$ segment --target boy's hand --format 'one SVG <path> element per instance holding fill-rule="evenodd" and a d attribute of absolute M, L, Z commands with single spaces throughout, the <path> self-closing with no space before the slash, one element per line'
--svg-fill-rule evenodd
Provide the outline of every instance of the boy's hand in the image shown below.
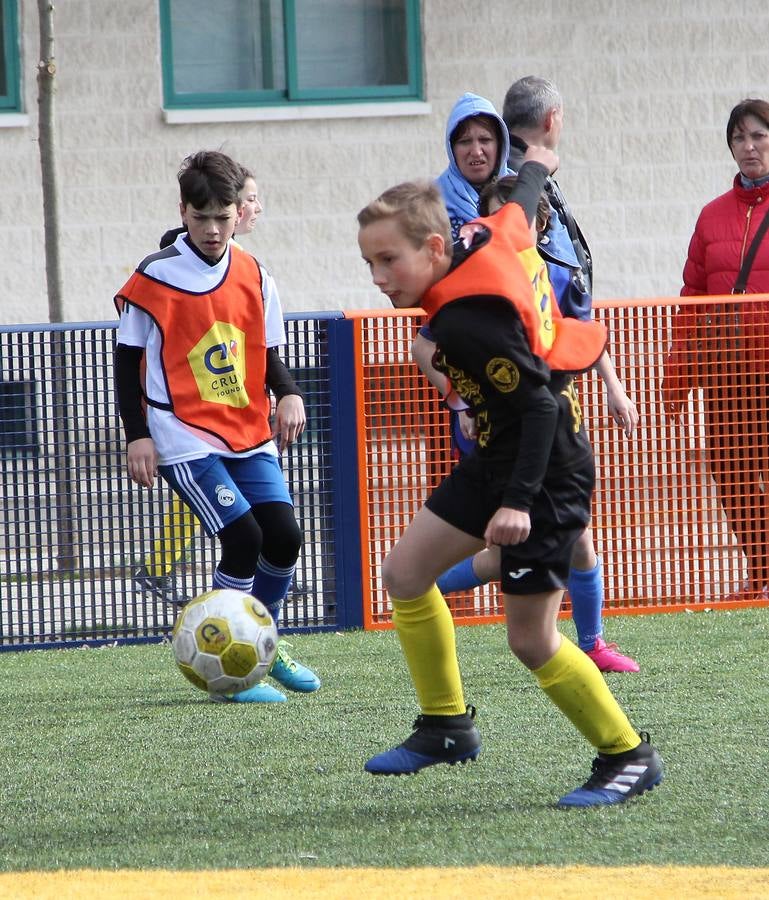
<path fill-rule="evenodd" d="M 152 489 L 157 472 L 158 456 L 153 439 L 148 437 L 135 440 L 129 443 L 127 449 L 127 464 L 129 476 L 136 484 Z"/>
<path fill-rule="evenodd" d="M 529 513 L 511 508 L 500 507 L 489 522 L 485 531 L 484 538 L 487 548 L 496 545 L 504 546 L 520 544 L 527 539 L 531 530 L 531 523 Z"/>
<path fill-rule="evenodd" d="M 613 391 L 609 391 L 607 395 L 609 412 L 613 419 L 623 430 L 626 437 L 630 437 L 638 424 L 639 420 L 638 410 L 633 402 L 627 395 L 623 389 L 620 388 Z"/>
<path fill-rule="evenodd" d="M 556 153 L 548 148 L 538 145 L 529 145 L 524 155 L 523 162 L 532 161 L 538 162 L 545 166 L 551 175 L 556 171 L 559 165 L 559 159 Z"/>
<path fill-rule="evenodd" d="M 457 413 L 459 427 L 461 432 L 465 439 L 473 441 L 477 440 L 477 423 L 474 416 L 469 415 L 466 410 L 462 410 Z"/>
<path fill-rule="evenodd" d="M 290 394 L 283 397 L 276 406 L 273 430 L 273 437 L 276 441 L 280 451 L 290 446 L 304 431 L 306 424 L 306 415 L 303 400 L 299 395 Z"/>
<path fill-rule="evenodd" d="M 472 244 L 474 236 L 480 233 L 486 232 L 489 230 L 485 226 L 477 222 L 469 222 L 461 226 L 459 234 L 465 248 L 468 249 Z"/>

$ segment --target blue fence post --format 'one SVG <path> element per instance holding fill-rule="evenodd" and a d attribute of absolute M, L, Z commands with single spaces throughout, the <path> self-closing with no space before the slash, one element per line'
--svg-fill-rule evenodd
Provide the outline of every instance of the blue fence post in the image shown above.
<path fill-rule="evenodd" d="M 340 630 L 363 626 L 361 545 L 360 532 L 360 488 L 359 483 L 357 425 L 358 412 L 355 377 L 353 333 L 354 322 L 344 319 L 336 319 L 328 323 L 331 409 L 331 436 L 334 486 L 334 515 L 336 584 L 337 594 L 337 625 Z"/>

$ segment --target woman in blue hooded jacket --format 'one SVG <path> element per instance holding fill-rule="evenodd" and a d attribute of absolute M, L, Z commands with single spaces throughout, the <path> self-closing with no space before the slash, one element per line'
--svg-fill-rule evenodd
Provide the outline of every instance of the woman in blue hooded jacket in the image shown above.
<path fill-rule="evenodd" d="M 437 180 L 450 220 L 454 240 L 458 239 L 461 226 L 478 216 L 480 194 L 485 186 L 494 179 L 508 173 L 507 161 L 510 150 L 509 134 L 505 123 L 490 101 L 473 93 L 465 93 L 455 104 L 449 116 L 446 128 L 445 143 L 449 165 Z"/>
<path fill-rule="evenodd" d="M 449 165 L 436 181 L 443 197 L 451 225 L 453 240 L 458 241 L 461 226 L 479 215 L 480 195 L 486 185 L 509 172 L 507 161 L 510 150 L 509 133 L 503 120 L 489 100 L 470 92 L 462 95 L 451 110 L 446 126 L 445 143 Z M 434 350 L 434 341 L 428 326 L 423 326 L 413 345 L 412 356 L 434 386 L 442 393 L 443 377 L 430 364 Z M 475 442 L 462 431 L 460 417 L 449 401 L 452 458 L 457 459 L 471 451 Z"/>

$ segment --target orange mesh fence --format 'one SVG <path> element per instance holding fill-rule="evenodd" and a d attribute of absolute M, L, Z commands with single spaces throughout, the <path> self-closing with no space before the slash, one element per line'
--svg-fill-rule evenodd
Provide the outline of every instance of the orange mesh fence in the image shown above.
<path fill-rule="evenodd" d="M 766 605 L 768 495 L 766 480 L 769 469 L 769 360 L 769 297 L 743 297 L 596 302 L 596 316 L 609 326 L 611 357 L 628 394 L 638 407 L 640 422 L 636 433 L 628 439 L 610 417 L 606 389 L 594 372 L 577 378 L 577 387 L 596 457 L 597 478 L 592 521 L 596 546 L 603 563 L 607 614 L 670 611 L 699 608 Z M 359 399 L 358 436 L 361 495 L 361 532 L 365 627 L 376 628 L 390 625 L 390 607 L 380 579 L 380 563 L 433 487 L 451 467 L 448 416 L 434 390 L 410 359 L 410 344 L 422 320 L 420 310 L 354 313 L 357 391 Z M 447 598 L 458 623 L 495 621 L 502 618 L 497 584 Z M 562 614 L 570 612 L 567 595 Z"/>
<path fill-rule="evenodd" d="M 410 345 L 424 317 L 419 311 L 408 312 L 392 310 L 354 316 L 359 334 L 354 338 L 359 358 L 356 362 L 357 392 L 359 398 L 358 439 L 361 494 L 361 538 L 363 578 L 364 625 L 368 628 L 389 625 L 391 613 L 387 596 L 381 586 L 380 570 L 381 562 L 431 490 L 451 468 L 449 418 L 435 390 L 410 359 Z M 456 621 L 477 621 L 479 617 L 500 616 L 495 588 L 490 586 L 473 593 L 452 595 L 449 599 Z"/>

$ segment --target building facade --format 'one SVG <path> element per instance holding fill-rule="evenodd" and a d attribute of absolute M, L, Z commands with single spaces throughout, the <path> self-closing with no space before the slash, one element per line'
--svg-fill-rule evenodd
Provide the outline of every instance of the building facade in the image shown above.
<path fill-rule="evenodd" d="M 701 206 L 730 185 L 735 169 L 723 136 L 730 108 L 746 96 L 769 97 L 765 52 L 753 36 L 767 32 L 769 9 L 765 3 L 667 0 L 545 0 L 535 5 L 492 0 L 480 5 L 434 0 L 125 0 L 67 0 L 55 7 L 56 120 L 64 321 L 97 321 L 115 318 L 112 296 L 165 230 L 179 221 L 175 174 L 183 157 L 199 149 L 223 149 L 255 172 L 265 210 L 255 231 L 242 242 L 275 274 L 286 311 L 368 308 L 384 305 L 358 253 L 356 212 L 382 189 L 407 178 L 436 176 L 445 167 L 444 132 L 447 114 L 458 97 L 467 90 L 489 97 L 500 110 L 507 85 L 524 74 L 539 74 L 556 81 L 565 99 L 560 181 L 594 251 L 596 298 L 676 296 L 688 241 Z M 37 0 L 0 0 L 0 169 L 4 176 L 0 200 L 0 325 L 48 321 L 38 120 L 37 66 L 41 55 Z"/>

